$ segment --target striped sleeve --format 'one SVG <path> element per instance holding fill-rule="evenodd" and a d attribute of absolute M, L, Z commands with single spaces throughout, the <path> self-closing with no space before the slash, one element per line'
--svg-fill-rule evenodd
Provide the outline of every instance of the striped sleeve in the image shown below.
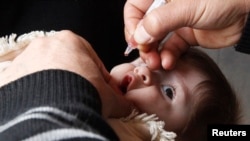
<path fill-rule="evenodd" d="M 47 70 L 28 75 L 0 88 L 0 131 L 0 140 L 13 141 L 19 140 L 28 141 L 56 141 L 54 140 L 63 141 L 97 141 L 118 140 L 118 138 L 114 132 L 102 118 L 100 115 L 101 113 L 101 103 L 97 91 L 88 81 L 76 74 L 70 72 L 59 70 Z"/>

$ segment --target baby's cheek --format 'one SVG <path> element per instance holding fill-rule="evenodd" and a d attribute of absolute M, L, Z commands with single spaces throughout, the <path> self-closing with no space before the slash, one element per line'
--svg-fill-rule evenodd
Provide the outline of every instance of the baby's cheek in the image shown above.
<path fill-rule="evenodd" d="M 143 110 L 144 110 L 143 112 L 151 111 L 156 110 L 155 107 L 156 106 L 162 103 L 162 105 L 165 101 L 163 100 L 161 95 L 157 89 L 157 92 L 154 88 L 148 87 L 144 88 L 142 88 L 134 89 L 129 91 L 125 94 L 125 98 L 132 102 L 138 109 Z"/>

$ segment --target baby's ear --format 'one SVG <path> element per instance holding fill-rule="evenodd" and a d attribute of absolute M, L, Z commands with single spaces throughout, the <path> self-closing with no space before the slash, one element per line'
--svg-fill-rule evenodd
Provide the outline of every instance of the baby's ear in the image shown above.
<path fill-rule="evenodd" d="M 131 64 L 133 64 L 135 66 L 145 66 L 146 64 L 140 57 L 131 62 Z"/>

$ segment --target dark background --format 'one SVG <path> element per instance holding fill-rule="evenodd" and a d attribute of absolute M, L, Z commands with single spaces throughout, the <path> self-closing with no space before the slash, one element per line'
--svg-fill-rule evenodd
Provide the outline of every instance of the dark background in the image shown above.
<path fill-rule="evenodd" d="M 59 30 L 68 29 L 80 35 L 89 41 L 109 71 L 114 65 L 133 60 L 139 53 L 135 51 L 127 57 L 124 56 L 124 51 L 127 45 L 125 41 L 124 33 L 123 10 L 124 4 L 126 0 L 106 0 L 108 1 L 100 0 L 12 0 L 8 1 L 0 1 L 0 36 L 8 35 L 12 33 L 21 34 L 36 30 L 50 31 L 51 30 Z"/>

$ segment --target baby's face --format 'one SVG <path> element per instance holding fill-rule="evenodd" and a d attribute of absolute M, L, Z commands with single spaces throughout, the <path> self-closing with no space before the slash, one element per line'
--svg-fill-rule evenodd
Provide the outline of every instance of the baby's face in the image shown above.
<path fill-rule="evenodd" d="M 134 105 L 139 111 L 144 112 L 151 114 L 156 114 L 160 119 L 165 121 L 167 129 L 173 131 L 180 131 L 186 124 L 191 112 L 192 108 L 192 104 L 195 99 L 194 95 L 192 93 L 193 88 L 199 83 L 206 78 L 202 75 L 196 70 L 192 68 L 187 64 L 182 63 L 182 64 L 179 63 L 175 69 L 170 71 L 162 70 L 151 71 L 147 67 L 141 60 L 137 60 L 131 63 L 125 63 L 117 66 L 112 69 L 110 73 L 115 83 L 121 90 L 125 98 L 134 104 Z"/>

